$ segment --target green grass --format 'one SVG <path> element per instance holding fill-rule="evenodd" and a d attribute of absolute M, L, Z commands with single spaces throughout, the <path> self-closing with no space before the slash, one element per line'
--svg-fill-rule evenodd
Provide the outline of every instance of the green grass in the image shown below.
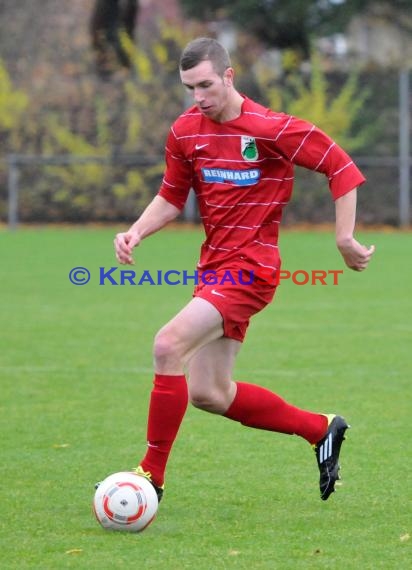
<path fill-rule="evenodd" d="M 346 270 L 336 286 L 297 286 L 287 281 L 280 286 L 274 303 L 254 319 L 236 365 L 236 379 L 264 384 L 300 407 L 322 411 L 339 411 L 353 424 L 343 451 L 343 484 L 327 503 L 319 501 L 315 457 L 306 443 L 298 438 L 247 429 L 227 420 L 192 409 L 188 411 L 169 463 L 166 494 L 155 522 L 141 535 L 104 532 L 97 524 L 90 509 L 94 482 L 109 473 L 134 466 L 144 453 L 147 403 L 152 379 L 151 343 L 156 330 L 190 298 L 191 286 L 98 286 L 98 267 L 115 265 L 112 250 L 113 229 L 22 229 L 15 233 L 0 233 L 1 277 L 0 425 L 1 441 L 1 567 L 6 569 L 117 568 L 130 567 L 161 570 L 280 569 L 409 569 L 411 557 L 410 453 L 412 302 L 411 233 L 377 233 L 360 236 L 368 243 L 375 243 L 378 251 L 368 271 L 359 274 Z M 136 269 L 193 269 L 201 236 L 200 231 L 170 230 L 151 237 L 138 251 Z M 284 233 L 281 242 L 285 269 L 343 269 L 331 233 Z M 83 265 L 93 273 L 89 284 L 77 287 L 67 280 L 70 268 Z"/>

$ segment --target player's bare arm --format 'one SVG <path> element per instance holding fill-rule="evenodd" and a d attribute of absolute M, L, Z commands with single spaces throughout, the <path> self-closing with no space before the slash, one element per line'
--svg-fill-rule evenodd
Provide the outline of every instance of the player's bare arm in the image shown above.
<path fill-rule="evenodd" d="M 366 268 L 375 250 L 375 245 L 368 247 L 359 243 L 354 237 L 354 232 L 356 216 L 357 188 L 335 200 L 336 220 L 336 244 L 347 266 L 356 271 L 362 271 Z"/>
<path fill-rule="evenodd" d="M 116 257 L 119 263 L 124 264 L 133 264 L 134 262 L 132 255 L 132 251 L 134 247 L 138 246 L 143 239 L 163 228 L 166 224 L 176 218 L 181 211 L 161 196 L 156 196 L 149 204 L 135 223 L 130 227 L 128 231 L 119 233 L 115 236 L 114 243 Z"/>

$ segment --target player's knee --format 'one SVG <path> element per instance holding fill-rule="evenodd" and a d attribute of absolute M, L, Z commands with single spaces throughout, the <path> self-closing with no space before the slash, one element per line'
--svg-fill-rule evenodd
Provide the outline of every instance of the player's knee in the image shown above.
<path fill-rule="evenodd" d="M 178 348 L 178 340 L 174 334 L 165 330 L 160 330 L 157 334 L 154 340 L 153 351 L 154 361 L 157 366 L 164 366 L 172 362 L 174 363 L 181 360 Z"/>
<path fill-rule="evenodd" d="M 222 402 L 222 399 L 219 393 L 212 391 L 207 391 L 200 389 L 189 389 L 189 395 L 190 403 L 195 407 L 204 411 L 220 414 L 224 411 L 224 406 Z"/>
<path fill-rule="evenodd" d="M 216 403 L 214 399 L 208 395 L 196 394 L 190 397 L 190 403 L 195 407 L 201 410 L 211 412 L 215 412 L 215 407 Z"/>

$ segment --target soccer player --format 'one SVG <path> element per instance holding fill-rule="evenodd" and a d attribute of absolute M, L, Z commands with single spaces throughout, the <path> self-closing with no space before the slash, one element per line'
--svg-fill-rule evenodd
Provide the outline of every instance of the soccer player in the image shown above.
<path fill-rule="evenodd" d="M 375 249 L 361 245 L 354 237 L 357 187 L 366 180 L 348 155 L 324 133 L 306 121 L 267 109 L 238 92 L 234 85 L 234 73 L 227 50 L 213 38 L 198 38 L 188 44 L 181 54 L 180 75 L 184 87 L 193 95 L 194 105 L 183 113 L 172 125 L 166 144 L 166 171 L 158 194 L 128 231 L 116 235 L 114 242 L 117 259 L 121 264 L 133 264 L 133 248 L 179 215 L 185 204 L 190 188 L 195 190 L 206 237 L 201 249 L 198 270 L 201 276 L 212 269 L 217 277 L 211 284 L 201 278 L 188 304 L 157 333 L 154 343 L 154 385 L 151 393 L 147 431 L 147 450 L 136 471 L 151 480 L 160 499 L 163 493 L 166 464 L 189 401 L 198 408 L 230 419 L 249 427 L 301 436 L 314 447 L 320 474 L 320 497 L 325 501 L 334 490 L 335 482 L 339 477 L 339 453 L 348 424 L 340 415 L 315 413 L 292 406 L 272 391 L 251 383 L 233 381 L 232 374 L 235 358 L 245 337 L 250 318 L 272 301 L 280 268 L 278 233 L 283 208 L 291 198 L 294 164 L 326 174 L 336 207 L 336 243 L 346 265 L 356 271 L 365 270 Z M 265 275 L 246 285 L 218 278 L 228 274 L 237 275 L 240 270 L 243 275 Z"/>

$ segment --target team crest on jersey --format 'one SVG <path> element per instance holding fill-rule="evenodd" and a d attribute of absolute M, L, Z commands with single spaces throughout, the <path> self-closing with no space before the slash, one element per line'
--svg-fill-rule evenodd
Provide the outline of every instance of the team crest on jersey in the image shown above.
<path fill-rule="evenodd" d="M 249 161 L 254 161 L 258 159 L 258 151 L 255 138 L 247 136 L 241 136 L 241 153 L 244 160 Z"/>

